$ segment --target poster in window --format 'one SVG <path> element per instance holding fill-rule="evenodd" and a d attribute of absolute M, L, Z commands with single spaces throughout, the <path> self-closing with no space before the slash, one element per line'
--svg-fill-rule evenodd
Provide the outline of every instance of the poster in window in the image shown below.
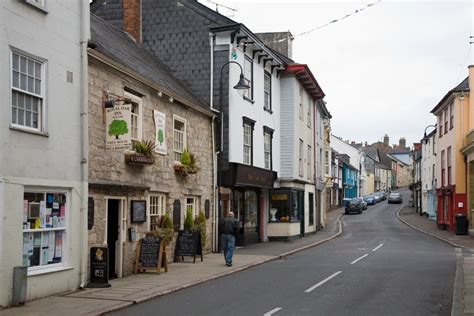
<path fill-rule="evenodd" d="M 56 231 L 55 234 L 55 251 L 54 258 L 58 259 L 58 261 L 60 261 L 62 256 L 62 232 L 60 231 Z"/>
<path fill-rule="evenodd" d="M 166 124 L 166 116 L 164 113 L 154 110 L 153 109 L 153 113 L 155 125 L 155 152 L 164 155 L 168 154 L 167 153 L 165 128 Z"/>
<path fill-rule="evenodd" d="M 119 150 L 129 149 L 131 145 L 131 104 L 121 104 L 115 106 L 112 108 L 106 108 L 106 149 L 114 151 Z"/>

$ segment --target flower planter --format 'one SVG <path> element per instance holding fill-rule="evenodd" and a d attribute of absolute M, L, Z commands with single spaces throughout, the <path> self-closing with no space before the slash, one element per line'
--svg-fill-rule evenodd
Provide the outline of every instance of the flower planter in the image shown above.
<path fill-rule="evenodd" d="M 176 164 L 176 165 L 173 166 L 174 170 L 177 174 L 185 176 L 190 174 L 194 174 L 198 171 L 194 168 L 192 168 L 188 166 Z"/>
<path fill-rule="evenodd" d="M 151 157 L 139 154 L 133 153 L 129 154 L 125 154 L 125 162 L 128 164 L 154 164 L 154 160 L 153 157 Z"/>

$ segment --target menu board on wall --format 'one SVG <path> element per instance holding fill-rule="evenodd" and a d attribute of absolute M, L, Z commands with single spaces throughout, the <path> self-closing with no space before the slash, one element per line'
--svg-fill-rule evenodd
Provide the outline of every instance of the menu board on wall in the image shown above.
<path fill-rule="evenodd" d="M 131 201 L 131 222 L 134 223 L 141 223 L 146 222 L 146 201 L 144 200 L 135 200 Z"/>

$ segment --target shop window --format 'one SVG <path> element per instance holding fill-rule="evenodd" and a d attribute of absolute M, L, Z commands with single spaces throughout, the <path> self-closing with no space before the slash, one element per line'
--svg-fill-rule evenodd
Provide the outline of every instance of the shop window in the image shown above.
<path fill-rule="evenodd" d="M 175 161 L 180 162 L 181 160 L 181 156 L 183 152 L 186 147 L 186 120 L 177 116 L 173 115 L 173 141 L 174 159 Z"/>
<path fill-rule="evenodd" d="M 22 129 L 43 132 L 43 128 L 44 112 L 45 80 L 44 76 L 45 72 L 44 68 L 45 66 L 44 62 L 17 52 L 13 51 L 11 55 L 11 124 Z"/>
<path fill-rule="evenodd" d="M 256 191 L 245 191 L 244 196 L 244 208 L 245 212 L 244 217 L 244 230 L 247 232 L 256 232 L 258 225 L 258 197 Z"/>
<path fill-rule="evenodd" d="M 309 214 L 309 226 L 313 226 L 314 224 L 314 195 L 313 193 L 309 193 L 308 196 Z"/>
<path fill-rule="evenodd" d="M 301 220 L 301 216 L 304 212 L 304 192 L 300 191 L 282 190 L 276 190 L 271 193 L 271 208 L 276 210 L 274 222 L 297 222 Z M 273 216 L 270 212 L 270 221 L 272 221 Z"/>
<path fill-rule="evenodd" d="M 60 266 L 64 264 L 65 252 L 67 248 L 66 241 L 67 225 L 66 221 L 67 211 L 67 197 L 66 193 L 49 192 L 37 192 L 25 192 L 23 203 L 23 265 L 29 267 L 30 271 L 50 267 Z"/>
<path fill-rule="evenodd" d="M 150 195 L 149 200 L 149 221 L 148 221 L 150 226 L 149 229 L 151 231 L 158 229 L 161 217 L 161 216 L 165 215 L 166 211 L 166 196 L 162 194 L 157 194 L 155 195 Z"/>

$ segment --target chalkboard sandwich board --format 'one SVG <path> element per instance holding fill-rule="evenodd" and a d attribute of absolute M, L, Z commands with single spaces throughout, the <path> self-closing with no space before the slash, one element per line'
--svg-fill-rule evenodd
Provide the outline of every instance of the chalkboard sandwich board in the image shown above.
<path fill-rule="evenodd" d="M 134 223 L 142 223 L 146 222 L 146 201 L 142 200 L 132 200 L 131 203 L 131 222 Z"/>
<path fill-rule="evenodd" d="M 176 262 L 180 257 L 184 262 L 184 256 L 193 256 L 193 263 L 195 263 L 196 255 L 201 255 L 201 261 L 203 261 L 202 247 L 201 243 L 200 232 L 197 230 L 178 230 L 178 236 L 176 242 L 174 261 Z"/>
<path fill-rule="evenodd" d="M 94 288 L 100 288 L 109 287 L 112 285 L 108 282 L 109 280 L 109 270 L 108 253 L 108 249 L 105 245 L 101 247 L 92 247 L 90 250 L 90 281 L 87 287 Z"/>
<path fill-rule="evenodd" d="M 158 275 L 160 274 L 161 266 L 163 261 L 167 258 L 163 257 L 163 253 L 164 245 L 159 237 L 151 236 L 146 236 L 140 240 L 137 248 L 135 264 L 135 273 L 144 272 L 151 269 L 156 269 Z M 165 272 L 167 272 L 167 265 L 165 262 Z"/>

